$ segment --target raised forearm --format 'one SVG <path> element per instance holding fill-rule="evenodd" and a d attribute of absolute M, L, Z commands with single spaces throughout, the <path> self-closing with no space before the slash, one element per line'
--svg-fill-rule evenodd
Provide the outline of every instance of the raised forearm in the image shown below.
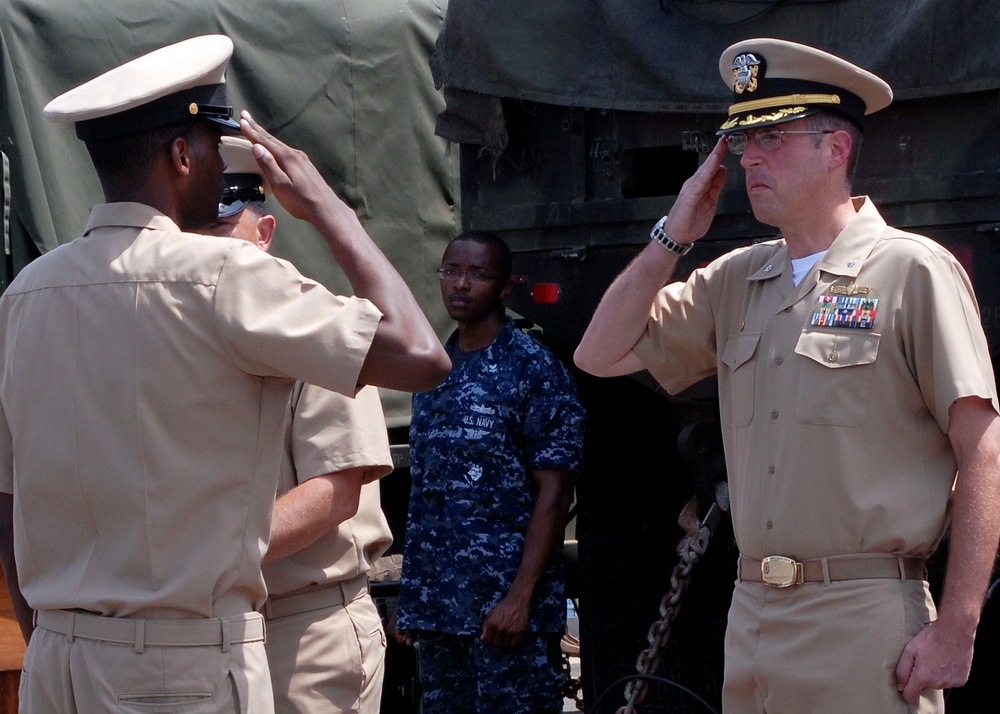
<path fill-rule="evenodd" d="M 650 243 L 616 279 L 605 293 L 574 355 L 575 364 L 586 372 L 603 377 L 620 376 L 638 371 L 643 367 L 633 350 L 644 332 L 655 296 L 671 277 L 677 264 L 678 255 L 658 244 Z M 701 166 L 684 184 L 663 228 L 678 244 L 689 245 L 704 235 L 710 227 L 726 176 L 726 169 L 721 163 L 725 150 L 725 142 L 720 140 Z"/>
<path fill-rule="evenodd" d="M 677 255 L 658 245 L 649 244 L 615 280 L 604 294 L 574 354 L 575 364 L 586 372 L 603 377 L 619 376 L 639 371 L 643 367 L 633 350 L 646 329 L 651 307 L 656 295 L 672 274 L 678 259 Z"/>
<path fill-rule="evenodd" d="M 366 232 L 352 209 L 337 199 L 323 206 L 313 223 L 323 235 L 334 256 L 350 282 L 355 295 L 368 299 L 383 312 L 370 352 L 360 373 L 361 382 L 406 391 L 425 391 L 436 387 L 447 375 L 451 364 L 436 334 L 405 281 Z"/>
<path fill-rule="evenodd" d="M 264 130 L 247 112 L 241 115 L 241 128 L 247 138 L 254 143 L 253 152 L 277 199 L 292 216 L 309 222 L 320 232 L 351 285 L 355 295 L 370 300 L 384 314 L 360 374 L 361 382 L 404 391 L 426 391 L 438 385 L 450 371 L 451 364 L 434 331 L 406 283 L 365 230 L 353 210 L 338 197 L 304 152 L 288 146 Z"/>

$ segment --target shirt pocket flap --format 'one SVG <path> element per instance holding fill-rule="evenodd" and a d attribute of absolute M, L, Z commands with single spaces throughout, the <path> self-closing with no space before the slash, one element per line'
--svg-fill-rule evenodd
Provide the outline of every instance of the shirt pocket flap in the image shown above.
<path fill-rule="evenodd" d="M 876 359 L 881 334 L 872 332 L 843 332 L 837 333 L 813 331 L 803 331 L 796 344 L 795 352 L 829 368 L 836 368 L 872 364 Z"/>
<path fill-rule="evenodd" d="M 761 333 L 740 333 L 729 338 L 721 356 L 721 361 L 734 371 L 752 358 L 756 351 L 760 339 Z"/>

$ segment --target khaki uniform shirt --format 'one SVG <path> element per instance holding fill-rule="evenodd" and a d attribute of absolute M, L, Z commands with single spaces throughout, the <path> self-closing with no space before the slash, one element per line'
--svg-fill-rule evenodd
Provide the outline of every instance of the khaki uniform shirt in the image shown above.
<path fill-rule="evenodd" d="M 929 554 L 946 528 L 956 464 L 947 434 L 950 405 L 958 398 L 978 395 L 998 407 L 991 362 L 969 278 L 952 255 L 929 239 L 889 228 L 869 200 L 856 199 L 858 214 L 797 288 L 793 286 L 788 250 L 781 239 L 734 251 L 693 274 L 686 282 L 665 286 L 654 302 L 646 332 L 634 351 L 665 389 L 673 393 L 704 377 L 717 374 L 735 534 L 741 553 L 753 559 L 779 554 L 798 559 L 865 553 Z M 811 325 L 820 301 L 842 297 L 878 300 L 873 326 Z"/>
<path fill-rule="evenodd" d="M 127 203 L 96 206 L 83 236 L 29 264 L 0 298 L 0 491 L 14 494 L 15 548 L 21 586 L 29 605 L 37 609 L 81 609 L 112 616 L 177 617 L 217 616 L 256 610 L 266 597 L 260 562 L 267 539 L 280 459 L 282 426 L 293 381 L 301 379 L 352 395 L 381 314 L 368 300 L 338 297 L 246 241 L 181 233 L 172 221 L 147 205 Z"/>
<path fill-rule="evenodd" d="M 363 466 L 365 473 L 357 514 L 306 548 L 264 566 L 264 575 L 270 595 L 282 595 L 311 586 L 351 580 L 368 572 L 376 560 L 391 545 L 392 537 L 388 522 L 381 509 L 378 479 L 392 471 L 392 463 L 384 417 L 377 389 L 365 386 L 353 399 L 310 385 L 299 383 L 293 392 L 285 432 L 285 447 L 278 492 L 279 496 L 311 478 Z"/>

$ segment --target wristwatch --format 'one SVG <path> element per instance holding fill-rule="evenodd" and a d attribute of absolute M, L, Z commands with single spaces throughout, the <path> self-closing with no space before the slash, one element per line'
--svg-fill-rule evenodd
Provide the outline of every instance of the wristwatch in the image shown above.
<path fill-rule="evenodd" d="M 694 244 L 681 244 L 677 242 L 663 229 L 667 216 L 663 216 L 655 225 L 650 234 L 651 239 L 657 242 L 668 250 L 675 253 L 680 256 L 686 255 L 692 248 Z"/>

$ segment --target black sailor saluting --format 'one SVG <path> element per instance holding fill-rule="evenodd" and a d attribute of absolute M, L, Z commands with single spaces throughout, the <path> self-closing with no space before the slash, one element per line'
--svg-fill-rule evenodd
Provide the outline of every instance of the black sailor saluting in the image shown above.
<path fill-rule="evenodd" d="M 50 101 L 46 117 L 77 126 L 95 165 L 107 201 L 93 209 L 84 234 L 47 253 L 23 269 L 0 298 L 0 558 L 28 647 L 19 692 L 20 711 L 66 714 L 150 710 L 269 714 L 274 711 L 260 609 L 266 596 L 261 567 L 280 468 L 284 417 L 296 379 L 353 397 L 363 383 L 416 392 L 432 389 L 445 377 L 451 362 L 403 280 L 304 154 L 269 135 L 245 112 L 237 126 L 224 95 L 225 71 L 234 46 L 228 37 L 212 35 L 181 41 L 114 68 Z M 275 195 L 293 216 L 309 221 L 323 237 L 358 295 L 336 296 L 246 241 L 220 239 L 191 232 L 216 223 L 225 165 L 218 149 L 222 132 L 238 130 L 253 142 L 253 153 Z"/>

